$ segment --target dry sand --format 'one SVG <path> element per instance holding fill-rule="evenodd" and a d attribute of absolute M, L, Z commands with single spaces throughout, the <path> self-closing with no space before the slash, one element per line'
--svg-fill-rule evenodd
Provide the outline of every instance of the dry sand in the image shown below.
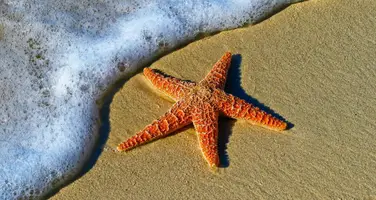
<path fill-rule="evenodd" d="M 376 19 L 376 1 L 313 0 L 294 5 L 255 26 L 224 32 L 193 43 L 160 59 L 151 66 L 174 76 L 195 81 L 202 79 L 214 63 L 226 50 L 241 55 L 236 57 L 229 79 L 228 92 L 250 99 L 247 94 L 294 124 L 293 128 L 281 133 L 250 125 L 246 122 L 227 119 L 220 119 L 221 148 L 226 147 L 221 153 L 224 167 L 214 174 L 210 171 L 200 152 L 194 129 L 190 127 L 171 136 L 140 147 L 126 153 L 103 152 L 94 167 L 82 177 L 60 191 L 51 199 L 251 199 L 313 199 L 356 198 L 369 199 L 376 198 Z M 134 134 L 168 109 L 173 103 L 159 94 L 148 84 L 142 74 L 138 74 L 124 84 L 123 88 L 114 96 L 110 112 L 111 132 L 106 145 L 114 149 L 118 143 Z"/>

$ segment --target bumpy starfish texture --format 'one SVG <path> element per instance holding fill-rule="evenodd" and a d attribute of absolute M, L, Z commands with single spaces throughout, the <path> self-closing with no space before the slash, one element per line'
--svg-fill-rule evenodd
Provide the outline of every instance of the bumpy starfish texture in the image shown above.
<path fill-rule="evenodd" d="M 199 142 L 203 155 L 210 167 L 216 167 L 219 165 L 218 146 L 218 117 L 220 112 L 229 117 L 237 119 L 244 119 L 254 124 L 259 125 L 276 130 L 285 130 L 287 126 L 285 122 L 274 117 L 251 104 L 241 99 L 223 91 L 225 85 L 227 73 L 230 66 L 231 58 L 231 53 L 227 52 L 222 57 L 213 67 L 206 77 L 198 83 L 180 80 L 180 79 L 164 75 L 152 69 L 148 68 L 144 68 L 144 74 L 151 82 L 156 87 L 177 101 L 165 114 L 153 122 L 135 135 L 117 146 L 118 151 L 126 151 L 156 139 L 164 137 L 185 126 L 193 123 L 197 133 Z"/>

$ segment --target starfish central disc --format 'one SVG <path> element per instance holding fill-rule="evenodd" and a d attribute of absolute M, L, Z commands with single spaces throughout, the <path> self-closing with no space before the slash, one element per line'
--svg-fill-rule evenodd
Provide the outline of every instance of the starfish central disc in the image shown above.
<path fill-rule="evenodd" d="M 156 87 L 177 101 L 164 115 L 163 115 L 135 135 L 117 146 L 118 151 L 126 151 L 156 139 L 164 137 L 185 126 L 193 123 L 197 133 L 199 142 L 203 155 L 210 167 L 215 167 L 219 166 L 218 148 L 218 117 L 220 112 L 229 117 L 237 119 L 244 119 L 253 124 L 259 125 L 276 130 L 286 130 L 287 123 L 274 117 L 242 99 L 234 96 L 223 91 L 231 61 L 231 53 L 227 52 L 215 64 L 212 69 L 203 80 L 198 83 L 180 80 L 180 79 L 165 75 L 149 68 L 144 68 L 144 74 L 149 81 Z"/>
<path fill-rule="evenodd" d="M 204 101 L 210 101 L 213 96 L 212 94 L 213 94 L 214 89 L 209 87 L 210 86 L 203 86 L 199 85 L 195 87 L 191 90 L 191 92 L 186 96 L 191 97 L 192 100 L 195 99 L 199 101 L 199 100 Z"/>

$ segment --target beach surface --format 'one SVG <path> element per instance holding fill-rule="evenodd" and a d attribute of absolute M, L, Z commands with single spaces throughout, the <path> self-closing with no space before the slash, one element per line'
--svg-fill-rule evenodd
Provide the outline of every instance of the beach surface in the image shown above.
<path fill-rule="evenodd" d="M 150 67 L 179 78 L 195 81 L 201 80 L 226 50 L 234 54 L 226 91 L 282 116 L 294 126 L 289 130 L 278 132 L 252 125 L 244 121 L 221 118 L 219 122 L 219 142 L 222 166 L 215 174 L 210 170 L 200 151 L 194 128 L 190 126 L 169 137 L 158 140 L 125 153 L 118 153 L 111 150 L 168 110 L 173 101 L 156 90 L 141 73 L 129 79 L 115 95 L 110 106 L 110 131 L 106 146 L 93 168 L 77 180 L 60 190 L 52 199 L 251 199 L 328 199 L 341 198 L 376 199 L 376 97 L 376 1 L 370 1 L 312 0 L 303 3 L 295 4 L 256 25 L 220 33 L 192 43 L 154 62 Z"/>

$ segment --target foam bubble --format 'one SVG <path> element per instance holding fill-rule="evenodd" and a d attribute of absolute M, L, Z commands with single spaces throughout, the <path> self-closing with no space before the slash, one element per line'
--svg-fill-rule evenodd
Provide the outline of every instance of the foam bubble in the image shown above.
<path fill-rule="evenodd" d="M 95 102 L 105 90 L 119 78 L 137 69 L 156 55 L 172 49 L 185 42 L 190 41 L 200 33 L 209 33 L 241 26 L 245 23 L 256 22 L 280 7 L 292 3 L 294 0 L 197 0 L 187 1 L 157 0 L 125 1 L 121 0 L 109 1 L 70 0 L 66 1 L 41 0 L 37 2 L 30 0 L 6 0 L 0 2 L 0 96 L 0 199 L 14 199 L 23 197 L 40 198 L 52 189 L 58 187 L 65 181 L 76 174 L 90 154 L 98 135 L 98 109 Z"/>

